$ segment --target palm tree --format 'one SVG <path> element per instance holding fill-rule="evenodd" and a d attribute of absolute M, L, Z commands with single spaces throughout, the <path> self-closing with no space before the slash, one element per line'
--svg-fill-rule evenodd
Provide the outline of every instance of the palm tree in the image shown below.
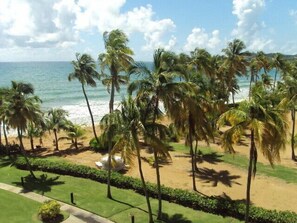
<path fill-rule="evenodd" d="M 146 110 L 144 112 L 143 116 L 143 120 L 149 120 L 150 111 L 152 111 L 152 118 L 151 120 L 152 126 L 156 127 L 156 122 L 158 115 L 160 111 L 160 101 L 162 101 L 166 109 L 168 104 L 172 99 L 177 91 L 182 91 L 181 85 L 182 87 L 183 83 L 181 82 L 174 82 L 174 79 L 180 71 L 178 66 L 176 66 L 176 59 L 175 55 L 162 49 L 157 49 L 154 54 L 154 66 L 152 71 L 142 63 L 136 63 L 131 66 L 129 74 L 143 75 L 143 78 L 133 81 L 128 87 L 128 91 L 130 95 L 132 92 L 137 91 L 137 95 L 138 99 L 142 99 L 146 97 L 149 97 Z M 161 185 L 158 156 L 158 150 L 153 148 L 156 171 L 158 192 L 158 219 L 160 219 L 162 215 L 162 208 Z M 157 129 L 153 127 L 151 134 L 156 137 L 158 133 Z"/>
<path fill-rule="evenodd" d="M 259 149 L 269 161 L 272 166 L 275 160 L 279 161 L 280 157 L 279 153 L 281 149 L 285 148 L 286 140 L 286 131 L 287 125 L 285 121 L 285 114 L 280 107 L 272 108 L 274 107 L 268 107 L 265 109 L 260 103 L 259 99 L 256 103 L 253 98 L 249 101 L 244 101 L 236 108 L 231 109 L 221 115 L 217 123 L 221 126 L 227 122 L 231 124 L 231 128 L 224 132 L 222 139 L 222 146 L 226 151 L 234 153 L 233 143 L 239 142 L 241 136 L 245 134 L 245 130 L 250 132 L 250 150 L 247 181 L 246 198 L 246 205 L 245 222 L 248 223 L 249 219 L 250 200 L 251 178 L 253 176 L 255 177 L 256 172 L 257 154 Z"/>
<path fill-rule="evenodd" d="M 109 135 L 113 134 L 113 136 L 117 138 L 116 143 L 113 148 L 112 153 L 108 154 L 111 156 L 117 152 L 121 152 L 122 156 L 127 163 L 131 162 L 132 156 L 136 154 L 137 158 L 139 171 L 148 209 L 149 223 L 153 223 L 153 218 L 152 211 L 146 184 L 143 173 L 142 166 L 140 150 L 139 138 L 139 134 L 145 137 L 147 133 L 141 120 L 141 115 L 139 110 L 134 100 L 133 100 L 131 96 L 126 100 L 123 100 L 121 104 L 121 110 L 115 110 L 111 113 L 105 116 L 102 120 L 102 124 L 104 124 Z"/>
<path fill-rule="evenodd" d="M 69 82 L 70 81 L 74 79 L 78 79 L 78 80 L 81 84 L 82 89 L 87 105 L 91 120 L 92 127 L 94 136 L 99 145 L 99 141 L 96 132 L 93 115 L 91 109 L 87 95 L 85 89 L 85 85 L 88 85 L 92 87 L 96 87 L 96 83 L 95 79 L 99 78 L 98 73 L 96 70 L 96 64 L 95 62 L 90 55 L 84 54 L 80 55 L 78 52 L 76 55 L 76 61 L 72 61 L 72 64 L 74 68 L 74 72 L 70 73 L 68 77 Z"/>
<path fill-rule="evenodd" d="M 67 120 L 66 116 L 68 116 L 68 112 L 62 109 L 58 108 L 52 108 L 54 109 L 50 109 L 48 112 L 47 126 L 49 130 L 53 130 L 55 139 L 54 142 L 56 151 L 59 151 L 58 138 L 57 134 L 61 129 L 65 129 L 66 128 Z"/>
<path fill-rule="evenodd" d="M 81 140 L 85 138 L 84 136 L 85 134 L 85 129 L 84 129 L 79 125 L 73 123 L 69 121 L 68 121 L 66 125 L 66 132 L 67 136 L 65 137 L 60 137 L 59 140 L 65 139 L 67 140 L 71 140 L 71 143 L 70 148 L 74 147 L 74 148 L 78 150 L 78 145 L 82 145 L 82 143 L 79 143 L 78 140 Z"/>
<path fill-rule="evenodd" d="M 255 74 L 256 72 L 255 78 L 256 76 L 255 81 L 257 82 L 259 74 L 259 72 L 263 70 L 265 75 L 266 74 L 267 74 L 271 68 L 271 64 L 268 58 L 264 53 L 263 51 L 258 51 L 251 61 L 251 66 L 253 67 Z"/>
<path fill-rule="evenodd" d="M 127 46 L 128 38 L 125 33 L 118 29 L 108 32 L 104 32 L 103 37 L 106 52 L 99 54 L 98 58 L 101 69 L 101 73 L 102 81 L 103 85 L 107 86 L 107 89 L 110 94 L 109 109 L 110 114 L 114 109 L 114 105 L 115 91 L 119 92 L 121 84 L 128 84 L 128 75 L 122 75 L 121 72 L 127 72 L 130 65 L 133 61 L 132 54 L 133 56 L 133 51 Z M 109 156 L 108 161 L 108 166 L 111 166 L 111 142 L 108 151 Z M 107 198 L 111 198 L 110 186 L 108 182 Z M 111 168 L 108 169 L 109 172 L 108 176 L 110 176 Z M 107 69 L 109 71 L 109 75 L 105 73 Z M 110 179 L 107 180 L 110 182 Z"/>
<path fill-rule="evenodd" d="M 196 73 L 201 72 L 208 76 L 212 76 L 214 75 L 213 68 L 211 65 L 211 55 L 205 49 L 201 49 L 197 48 L 195 50 L 191 52 L 191 59 L 190 64 L 193 66 Z"/>
<path fill-rule="evenodd" d="M 286 61 L 283 56 L 282 54 L 278 53 L 276 53 L 272 59 L 272 66 L 275 70 L 275 74 L 274 79 L 273 89 L 275 89 L 276 85 L 276 81 L 278 72 L 281 71 L 284 73 L 285 73 L 287 69 L 287 65 Z"/>
<path fill-rule="evenodd" d="M 284 83 L 282 87 L 283 95 L 284 93 L 285 98 L 284 100 L 286 101 L 291 112 L 292 127 L 291 134 L 291 152 L 292 150 L 291 157 L 293 161 L 297 161 L 295 154 L 295 131 L 296 115 L 297 105 L 296 107 L 297 101 L 297 64 L 296 62 L 292 64 L 291 63 L 291 67 L 287 73 L 283 77 Z"/>
<path fill-rule="evenodd" d="M 32 177 L 36 178 L 32 170 L 24 148 L 23 141 L 23 134 L 26 130 L 29 122 L 37 123 L 38 119 L 39 121 L 41 116 L 42 118 L 42 113 L 40 107 L 41 100 L 36 96 L 30 96 L 34 93 L 34 89 L 32 85 L 20 82 L 16 82 L 12 81 L 12 87 L 9 92 L 5 100 L 1 109 L 1 113 L 4 112 L 5 120 L 7 125 L 17 130 L 17 132 L 20 144 L 20 150 L 26 161 L 29 170 Z"/>
<path fill-rule="evenodd" d="M 102 82 L 108 88 L 108 92 L 110 92 L 110 97 L 109 108 L 110 114 L 113 110 L 115 93 L 115 89 L 118 93 L 120 90 L 120 84 L 127 84 L 129 78 L 125 75 L 122 75 L 119 73 L 128 71 L 130 65 L 133 61 L 132 54 L 133 56 L 133 52 L 127 45 L 128 39 L 125 33 L 118 29 L 108 32 L 104 32 L 103 36 L 105 47 L 106 52 L 100 54 L 98 58 L 101 69 L 103 79 Z M 104 72 L 108 69 L 110 73 L 109 75 Z"/>
<path fill-rule="evenodd" d="M 239 39 L 235 39 L 231 42 L 229 42 L 227 48 L 226 48 L 222 50 L 225 54 L 225 59 L 222 65 L 221 69 L 225 70 L 226 74 L 227 74 L 226 79 L 227 77 L 227 84 L 228 89 L 232 94 L 233 103 L 235 103 L 234 98 L 234 93 L 236 92 L 236 88 L 233 87 L 237 85 L 236 75 L 237 76 L 241 76 L 246 75 L 246 68 L 248 64 L 246 57 L 250 54 L 246 51 L 244 51 L 246 47 L 244 43 L 240 40 Z"/>

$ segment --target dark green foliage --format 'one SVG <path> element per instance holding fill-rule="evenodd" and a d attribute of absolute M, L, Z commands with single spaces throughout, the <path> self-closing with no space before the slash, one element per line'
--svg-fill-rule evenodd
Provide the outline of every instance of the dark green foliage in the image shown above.
<path fill-rule="evenodd" d="M 95 150 L 93 151 L 100 152 L 107 152 L 108 150 L 108 141 L 104 135 L 100 135 L 98 138 L 99 144 L 99 146 L 96 139 L 94 138 L 91 139 L 89 143 L 90 147 L 93 149 Z M 115 144 L 115 139 L 113 139 L 112 142 L 112 148 Z"/>
<path fill-rule="evenodd" d="M 224 216 L 230 216 L 243 220 L 245 213 L 245 204 L 241 201 L 234 201 L 230 199 L 222 197 L 205 197 L 197 193 L 180 189 L 175 189 L 163 186 L 162 187 L 162 199 L 171 202 L 195 209 Z M 33 169 L 47 172 L 91 179 L 102 183 L 106 183 L 107 177 L 107 172 L 90 167 L 63 162 L 51 161 L 44 159 L 31 159 L 31 164 Z M 286 223 L 297 222 L 297 214 L 289 211 L 283 211 L 267 210 L 263 208 L 252 206 L 250 210 L 250 222 L 265 223 Z M 128 176 L 124 176 L 116 172 L 112 172 L 111 177 L 111 185 L 120 188 L 127 189 L 131 189 L 138 193 L 143 194 L 142 184 L 140 180 Z M 151 197 L 157 198 L 157 185 L 151 183 L 147 183 L 147 189 Z M 21 169 L 25 169 L 27 168 L 25 160 L 22 158 L 18 158 L 15 163 L 16 167 Z"/>

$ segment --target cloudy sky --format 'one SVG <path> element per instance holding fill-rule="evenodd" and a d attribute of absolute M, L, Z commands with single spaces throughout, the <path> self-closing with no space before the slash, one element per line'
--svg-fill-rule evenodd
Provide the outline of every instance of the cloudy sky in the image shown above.
<path fill-rule="evenodd" d="M 76 52 L 89 53 L 96 59 L 99 53 L 104 51 L 102 33 L 117 28 L 122 29 L 129 37 L 129 45 L 134 51 L 136 60 L 151 61 L 154 49 L 160 47 L 177 52 L 189 52 L 196 47 L 205 48 L 212 53 L 220 53 L 221 49 L 225 47 L 227 42 L 235 38 L 242 39 L 250 51 L 278 52 L 289 54 L 297 54 L 297 0 L 291 0 L 150 0 L 18 0 L 0 0 L 0 61 L 68 61 L 73 59 Z"/>

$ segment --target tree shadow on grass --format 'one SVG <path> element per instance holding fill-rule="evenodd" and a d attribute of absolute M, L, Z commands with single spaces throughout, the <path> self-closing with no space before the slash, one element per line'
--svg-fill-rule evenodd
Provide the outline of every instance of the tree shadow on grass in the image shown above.
<path fill-rule="evenodd" d="M 229 187 L 232 187 L 232 183 L 233 184 L 242 185 L 234 180 L 238 179 L 242 176 L 234 175 L 230 175 L 230 172 L 226 170 L 222 170 L 217 172 L 216 170 L 207 168 L 199 168 L 199 169 L 197 172 L 197 177 L 201 179 L 206 183 L 212 183 L 212 186 L 215 187 L 219 184 L 217 183 L 221 183 Z"/>
<path fill-rule="evenodd" d="M 114 197 L 110 199 L 114 201 L 115 201 L 115 202 L 129 206 L 130 208 L 134 208 L 144 212 L 147 213 L 148 213 L 148 211 L 144 209 L 138 207 L 130 204 L 126 202 L 118 200 L 119 199 L 115 199 Z"/>
<path fill-rule="evenodd" d="M 0 159 L 0 168 L 3 167 L 9 166 L 13 166 L 16 159 L 16 156 L 1 156 Z"/>
<path fill-rule="evenodd" d="M 170 215 L 166 213 L 162 213 L 162 221 L 155 221 L 161 223 L 161 222 L 168 223 L 191 223 L 193 222 L 189 220 L 184 217 L 183 216 L 183 215 L 178 213 L 171 215 Z"/>
<path fill-rule="evenodd" d="M 58 181 L 59 177 L 60 176 L 52 177 L 48 178 L 47 174 L 42 174 L 36 179 L 34 179 L 31 175 L 27 175 L 27 176 L 23 178 L 24 184 L 24 186 L 22 182 L 13 182 L 16 186 L 23 187 L 24 192 L 33 191 L 43 194 L 51 191 L 51 187 L 55 185 L 59 185 L 64 184 L 64 181 Z"/>

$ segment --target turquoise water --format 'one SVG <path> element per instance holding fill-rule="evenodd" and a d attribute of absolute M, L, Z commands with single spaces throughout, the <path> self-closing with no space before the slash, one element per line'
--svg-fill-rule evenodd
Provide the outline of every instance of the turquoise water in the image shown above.
<path fill-rule="evenodd" d="M 66 109 L 69 113 L 69 117 L 74 123 L 90 125 L 89 115 L 81 89 L 80 83 L 76 80 L 69 82 L 68 80 L 68 76 L 73 70 L 72 66 L 70 62 L 11 62 L 9 63 L 0 63 L 0 87 L 10 87 L 11 83 L 11 80 L 27 82 L 32 83 L 35 89 L 35 94 L 39 96 L 43 102 L 42 106 L 45 111 L 53 107 Z M 98 123 L 102 116 L 108 112 L 108 107 L 109 95 L 105 87 L 98 80 L 96 88 L 87 87 L 87 92 L 95 119 Z M 239 84 L 241 91 L 237 94 L 235 98 L 237 101 L 246 98 L 248 94 L 249 82 L 248 78 L 244 77 L 239 79 Z M 121 95 L 116 95 L 116 103 L 118 103 L 125 94 L 126 88 L 122 86 Z"/>

